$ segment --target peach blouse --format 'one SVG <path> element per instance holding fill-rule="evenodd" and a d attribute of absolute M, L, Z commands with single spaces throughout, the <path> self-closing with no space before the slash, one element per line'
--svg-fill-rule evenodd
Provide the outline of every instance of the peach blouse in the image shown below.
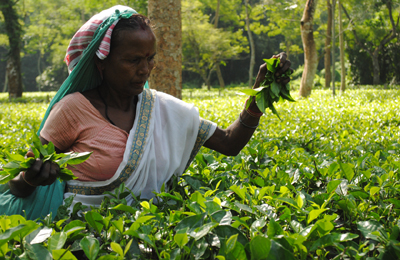
<path fill-rule="evenodd" d="M 60 101 L 54 105 L 44 126 L 40 134 L 45 139 L 53 143 L 60 150 L 66 152 L 93 152 L 89 159 L 83 163 L 78 165 L 68 167 L 78 178 L 81 181 L 103 181 L 111 178 L 115 173 L 122 160 L 128 137 L 128 133 L 121 129 L 109 123 L 91 103 L 81 93 L 77 92 L 66 96 Z"/>

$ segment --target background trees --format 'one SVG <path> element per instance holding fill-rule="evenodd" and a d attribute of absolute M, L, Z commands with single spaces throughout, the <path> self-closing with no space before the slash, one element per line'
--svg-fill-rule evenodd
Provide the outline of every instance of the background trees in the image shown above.
<path fill-rule="evenodd" d="M 9 88 L 9 96 L 12 98 L 22 97 L 22 85 L 21 62 L 20 54 L 21 48 L 21 34 L 22 32 L 16 9 L 15 3 L 10 0 L 0 0 L 0 9 L 3 15 L 4 19 L 5 30 L 7 34 L 8 38 L 9 46 L 9 50 L 7 56 L 6 76 Z"/>
<path fill-rule="evenodd" d="M 247 41 L 243 35 L 242 31 L 238 30 L 236 32 L 225 30 L 218 28 L 213 24 L 209 22 L 209 16 L 203 13 L 205 6 L 203 3 L 184 0 L 182 13 L 183 29 L 183 57 L 184 69 L 200 75 L 207 87 L 211 88 L 211 77 L 213 72 L 216 71 L 220 64 L 224 64 L 228 60 L 233 60 L 238 58 L 240 53 L 248 52 Z M 217 19 L 215 15 L 214 20 Z"/>
<path fill-rule="evenodd" d="M 400 2 L 397 0 L 383 0 L 374 2 L 367 1 L 362 3 L 357 1 L 348 1 L 342 5 L 343 10 L 347 18 L 350 33 L 347 33 L 352 51 L 349 52 L 351 62 L 354 67 L 352 71 L 355 77 L 360 76 L 358 81 L 362 84 L 371 83 L 371 77 L 373 85 L 389 81 L 393 78 L 395 73 L 390 73 L 388 78 L 386 73 L 394 69 L 397 73 L 399 70 L 392 67 L 399 67 L 384 59 L 387 48 L 395 48 L 399 50 L 397 46 L 399 38 L 398 32 L 400 15 L 398 11 Z M 360 71 L 365 68 L 360 64 L 365 62 L 369 63 L 369 67 L 366 72 Z M 354 51 L 358 50 L 362 53 L 366 53 L 365 57 L 361 57 Z"/>
<path fill-rule="evenodd" d="M 304 69 L 304 52 L 306 48 L 301 39 L 300 23 L 307 0 L 181 0 L 182 10 L 182 80 L 185 87 L 218 86 L 245 83 L 251 85 L 262 60 L 282 51 L 286 51 L 296 71 L 294 77 L 300 77 Z M 400 63 L 399 20 L 400 0 L 360 1 L 354 0 L 344 1 L 340 4 L 335 0 L 317 1 L 315 8 L 313 29 L 316 55 L 311 63 L 316 68 L 315 77 L 307 83 L 313 88 L 330 84 L 330 65 L 336 63 L 345 65 L 344 72 L 347 81 L 350 85 L 365 84 L 388 84 L 397 82 L 400 74 Z M 73 0 L 69 1 L 51 0 L 41 0 L 39 5 L 35 0 L 15 1 L 14 9 L 21 28 L 19 37 L 21 44 L 9 44 L 6 17 L 0 15 L 0 78 L 0 91 L 11 81 L 6 82 L 6 61 L 11 53 L 21 53 L 21 84 L 25 91 L 56 90 L 66 78 L 67 72 L 63 60 L 68 42 L 78 28 L 95 13 L 116 4 L 129 5 L 146 15 L 152 3 L 145 0 L 106 1 L 90 0 Z M 330 23 L 334 18 L 337 26 L 343 22 L 343 29 L 335 28 L 336 35 L 343 31 L 343 61 L 340 61 L 338 50 L 333 58 L 329 48 L 339 48 L 339 41 L 332 47 Z M 336 3 L 336 11 L 332 19 L 329 14 L 329 4 Z M 165 9 L 161 14 L 165 11 L 166 17 L 171 14 L 171 10 Z M 342 18 L 337 17 L 340 9 L 343 13 Z M 156 30 L 163 27 L 155 22 Z M 20 46 L 20 51 L 9 51 Z M 339 73 L 335 72 L 336 78 L 339 83 Z M 19 30 L 10 30 L 16 34 Z"/>

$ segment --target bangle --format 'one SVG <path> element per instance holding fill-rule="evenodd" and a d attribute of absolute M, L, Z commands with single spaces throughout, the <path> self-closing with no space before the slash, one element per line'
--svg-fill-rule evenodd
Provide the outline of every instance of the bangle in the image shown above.
<path fill-rule="evenodd" d="M 22 174 L 22 178 L 28 185 L 33 187 L 37 187 L 37 185 L 34 185 L 29 182 L 25 179 L 25 171 L 23 171 Z"/>
<path fill-rule="evenodd" d="M 244 123 L 241 118 L 241 112 L 239 115 L 239 120 L 240 124 L 247 128 L 254 129 L 255 129 L 259 126 L 259 122 L 258 124 L 254 126 L 250 126 Z"/>
<path fill-rule="evenodd" d="M 247 103 L 249 100 L 248 98 L 245 103 L 245 110 L 250 116 L 255 117 L 260 117 L 264 114 L 260 111 L 261 112 L 255 112 L 250 109 L 250 107 L 246 109 L 247 105 Z"/>

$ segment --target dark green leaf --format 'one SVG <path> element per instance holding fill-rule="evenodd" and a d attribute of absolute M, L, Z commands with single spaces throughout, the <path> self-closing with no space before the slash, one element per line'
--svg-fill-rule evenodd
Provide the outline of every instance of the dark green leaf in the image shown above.
<path fill-rule="evenodd" d="M 100 249 L 99 241 L 95 238 L 91 237 L 86 237 L 82 239 L 80 243 L 81 247 L 83 250 L 85 254 L 89 259 L 90 260 L 94 260 L 98 254 Z"/>
<path fill-rule="evenodd" d="M 202 238 L 210 232 L 210 230 L 211 230 L 217 226 L 218 226 L 218 223 L 214 223 L 210 222 L 211 223 L 207 223 L 202 226 L 191 231 L 189 235 L 195 239 L 196 240 L 198 240 Z"/>
<path fill-rule="evenodd" d="M 271 242 L 269 239 L 262 236 L 255 236 L 250 242 L 251 259 L 254 260 L 258 260 L 267 259 L 271 246 Z"/>
<path fill-rule="evenodd" d="M 74 220 L 65 226 L 63 231 L 69 236 L 74 233 L 79 231 L 87 229 L 86 228 L 86 224 L 79 220 Z"/>
<path fill-rule="evenodd" d="M 271 245 L 269 254 L 267 258 L 265 259 L 270 260 L 279 260 L 283 259 L 288 260 L 295 260 L 295 259 L 292 252 L 289 251 L 285 248 L 278 242 L 274 240 L 271 240 Z"/>
<path fill-rule="evenodd" d="M 72 171 L 66 168 L 62 168 L 59 173 L 59 179 L 65 181 L 67 181 L 77 179 L 77 178 L 73 173 Z"/>
<path fill-rule="evenodd" d="M 26 243 L 25 246 L 26 252 L 30 259 L 37 260 L 51 260 L 53 259 L 51 254 L 43 245 L 39 244 L 35 244 L 31 245 L 28 243 Z"/>
<path fill-rule="evenodd" d="M 85 218 L 89 225 L 93 227 L 99 235 L 101 232 L 103 228 L 104 225 L 102 224 L 103 220 L 103 217 L 98 213 L 94 211 L 90 211 L 85 214 Z"/>
<path fill-rule="evenodd" d="M 377 236 L 372 234 L 372 232 L 380 230 L 384 230 L 384 229 L 383 225 L 376 221 L 372 220 L 367 220 L 369 221 L 363 221 L 357 222 L 357 227 L 358 229 L 362 234 L 365 238 L 370 238 L 375 240 L 378 241 L 378 240 Z"/>
<path fill-rule="evenodd" d="M 267 68 L 268 71 L 275 72 L 278 65 L 279 65 L 280 61 L 278 58 L 272 58 L 268 59 L 263 59 L 266 64 Z"/>
<path fill-rule="evenodd" d="M 330 181 L 327 186 L 327 193 L 330 193 L 336 190 L 336 189 L 340 184 L 343 181 L 339 180 L 332 180 L 334 181 Z"/>
<path fill-rule="evenodd" d="M 234 234 L 236 235 L 232 235 L 226 242 L 226 253 L 229 253 L 230 252 L 235 248 L 237 240 L 238 234 Z"/>
<path fill-rule="evenodd" d="M 194 229 L 202 226 L 203 225 L 204 217 L 206 216 L 205 213 L 203 214 L 201 214 L 187 217 L 180 221 L 178 224 L 175 228 L 176 231 L 183 229 L 189 228 L 190 229 Z"/>
<path fill-rule="evenodd" d="M 206 184 L 202 181 L 192 177 L 188 175 L 183 175 L 182 177 L 193 189 L 198 190 L 201 188 L 199 187 L 204 187 L 205 185 Z"/>
<path fill-rule="evenodd" d="M 268 223 L 268 227 L 267 234 L 269 238 L 272 238 L 276 236 L 281 235 L 283 234 L 283 230 L 281 226 L 273 219 L 271 219 L 269 225 Z"/>
<path fill-rule="evenodd" d="M 51 236 L 48 241 L 48 247 L 49 251 L 58 250 L 58 249 L 62 249 L 67 239 L 67 234 L 63 232 L 58 232 Z"/>
<path fill-rule="evenodd" d="M 263 90 L 259 92 L 256 96 L 256 102 L 257 106 L 261 112 L 265 113 L 265 109 L 269 106 L 268 105 L 266 102 L 268 99 L 266 95 L 268 90 L 265 87 Z"/>
<path fill-rule="evenodd" d="M 57 162 L 60 165 L 58 166 L 72 165 L 76 165 L 81 163 L 85 161 L 89 158 L 92 153 L 92 152 L 74 153 L 70 152 L 72 153 L 66 153 L 66 156 L 61 159 Z"/>
<path fill-rule="evenodd" d="M 276 96 L 274 97 L 279 97 L 280 95 L 279 96 L 281 89 L 280 84 L 275 81 L 271 84 L 271 88 L 270 88 L 272 93 Z"/>
<path fill-rule="evenodd" d="M 47 145 L 46 149 L 49 156 L 50 155 L 52 154 L 55 153 L 55 148 L 53 143 L 51 142 L 50 141 Z"/>
<path fill-rule="evenodd" d="M 326 247 L 331 245 L 334 243 L 344 242 L 347 241 L 352 240 L 358 237 L 358 235 L 349 233 L 344 234 L 336 233 L 331 233 L 322 237 L 313 243 L 312 248 L 311 246 L 310 251 L 313 251 L 319 248 L 320 247 Z"/>
<path fill-rule="evenodd" d="M 246 245 L 249 241 L 239 230 L 233 227 L 229 226 L 218 226 L 214 228 L 215 233 L 216 233 L 220 240 L 227 239 L 234 235 L 238 234 L 237 241 L 241 243 L 242 245 Z"/>
<path fill-rule="evenodd" d="M 12 239 L 18 236 L 22 236 L 23 237 L 30 233 L 38 228 L 38 226 L 35 222 L 31 221 L 28 221 L 23 224 L 18 225 L 18 226 L 11 228 L 0 234 L 0 247 L 4 244 L 8 242 Z"/>
<path fill-rule="evenodd" d="M 191 254 L 194 255 L 195 259 L 199 259 L 202 257 L 209 246 L 209 244 L 207 243 L 205 238 L 203 238 L 199 240 L 194 242 L 194 245 L 191 250 Z"/>

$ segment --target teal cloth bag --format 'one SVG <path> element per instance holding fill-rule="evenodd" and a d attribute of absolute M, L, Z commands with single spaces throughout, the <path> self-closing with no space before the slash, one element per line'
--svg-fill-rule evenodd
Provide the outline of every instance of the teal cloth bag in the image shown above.
<path fill-rule="evenodd" d="M 81 59 L 68 77 L 64 82 L 50 103 L 40 127 L 38 134 L 39 134 L 54 104 L 61 100 L 66 95 L 76 92 L 81 92 L 92 89 L 100 85 L 101 81 L 100 75 L 94 63 L 94 56 L 108 28 L 118 19 L 122 18 L 126 19 L 138 12 L 129 10 L 122 12 L 117 11 L 102 23 L 95 32 L 92 40 L 88 46 L 84 51 Z M 52 185 L 46 186 L 40 186 L 36 188 L 35 192 L 25 198 L 16 197 L 9 192 L 8 184 L 0 186 L 0 215 L 10 215 L 19 214 L 24 216 L 26 213 L 26 218 L 30 220 L 34 220 L 38 218 L 43 218 L 51 212 L 54 219 L 59 206 L 63 203 L 63 196 L 66 186 L 65 182 L 60 183 L 57 179 Z M 147 82 L 144 88 L 148 88 Z"/>

